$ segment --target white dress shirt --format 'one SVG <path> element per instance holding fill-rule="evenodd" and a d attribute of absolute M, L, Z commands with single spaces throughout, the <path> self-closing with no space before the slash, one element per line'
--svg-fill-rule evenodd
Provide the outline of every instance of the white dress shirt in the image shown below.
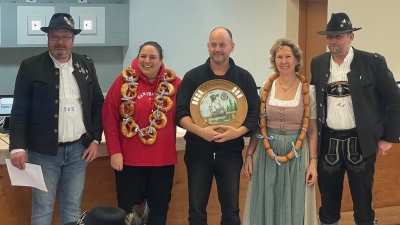
<path fill-rule="evenodd" d="M 59 63 L 51 54 L 50 56 L 54 62 L 55 68 L 59 68 L 60 75 L 59 90 L 59 105 L 58 138 L 58 142 L 69 142 L 74 141 L 80 138 L 86 131 L 83 120 L 83 108 L 80 91 L 76 79 L 72 73 L 74 70 L 72 63 L 72 56 L 67 63 Z"/>
<path fill-rule="evenodd" d="M 339 130 L 351 129 L 356 127 L 353 108 L 351 94 L 351 89 L 350 92 L 350 96 L 340 97 L 327 96 L 327 115 L 326 122 L 328 126 L 332 129 Z M 330 75 L 328 83 L 339 81 L 348 81 L 347 73 L 351 72 L 350 65 L 354 57 L 354 52 L 352 47 L 350 47 L 349 51 L 342 64 L 338 65 L 331 56 L 330 65 Z"/>

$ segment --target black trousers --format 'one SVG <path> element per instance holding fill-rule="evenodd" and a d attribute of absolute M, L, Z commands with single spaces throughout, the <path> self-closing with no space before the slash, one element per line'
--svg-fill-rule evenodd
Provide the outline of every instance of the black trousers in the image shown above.
<path fill-rule="evenodd" d="M 353 202 L 354 220 L 357 225 L 374 225 L 375 212 L 372 208 L 372 198 L 374 170 L 376 158 L 376 153 L 364 158 L 361 154 L 356 129 L 342 132 L 338 132 L 325 127 L 322 132 L 321 145 L 321 149 L 318 158 L 318 183 L 321 196 L 321 206 L 319 212 L 319 217 L 322 223 L 331 224 L 340 220 L 340 214 L 343 186 L 344 175 L 346 171 L 348 177 L 351 195 Z"/>
<path fill-rule="evenodd" d="M 243 163 L 242 152 L 224 152 L 216 153 L 216 155 L 210 154 L 200 156 L 196 155 L 196 151 L 204 151 L 204 149 L 191 149 L 190 145 L 186 144 L 185 161 L 187 169 L 188 177 L 189 205 L 189 225 L 207 225 L 207 214 L 206 209 L 208 202 L 214 176 L 216 181 L 217 187 L 218 197 L 221 207 L 222 216 L 220 224 L 223 225 L 240 225 L 239 208 L 239 193 L 240 173 Z"/>
<path fill-rule="evenodd" d="M 153 167 L 127 166 L 125 164 L 122 171 L 115 171 L 118 207 L 124 210 L 127 214 L 131 212 L 134 205 L 139 205 L 146 199 L 150 210 L 147 225 L 165 225 L 166 223 L 170 200 L 174 174 L 175 165 Z"/>

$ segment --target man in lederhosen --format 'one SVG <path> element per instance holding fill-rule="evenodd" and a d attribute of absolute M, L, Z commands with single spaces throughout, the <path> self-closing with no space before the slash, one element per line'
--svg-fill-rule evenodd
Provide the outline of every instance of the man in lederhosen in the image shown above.
<path fill-rule="evenodd" d="M 357 50 L 351 46 L 354 36 L 353 32 L 362 28 L 353 28 L 349 18 L 345 13 L 333 13 L 325 31 L 318 32 L 318 34 L 326 35 L 326 42 L 330 51 L 314 58 L 311 63 L 312 83 L 316 88 L 319 142 L 318 183 L 321 195 L 321 206 L 319 212 L 319 217 L 322 225 L 332 224 L 339 225 L 344 173 L 347 172 L 351 194 L 354 206 L 354 220 L 357 225 L 374 225 L 375 214 L 372 208 L 372 196 L 374 167 L 376 159 L 376 153 L 386 155 L 392 144 L 400 141 L 400 91 L 391 72 L 388 68 L 384 57 L 378 54 Z"/>

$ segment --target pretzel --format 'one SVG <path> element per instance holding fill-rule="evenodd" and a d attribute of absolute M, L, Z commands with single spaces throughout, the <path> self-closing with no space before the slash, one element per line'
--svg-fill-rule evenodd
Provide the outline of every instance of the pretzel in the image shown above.
<path fill-rule="evenodd" d="M 165 114 L 161 111 L 154 111 L 150 116 L 149 114 L 149 119 L 148 119 L 150 123 L 153 121 L 153 118 L 156 122 L 152 124 L 153 127 L 157 129 L 160 129 L 166 126 L 167 122 L 167 118 Z"/>
<path fill-rule="evenodd" d="M 164 75 L 167 82 L 171 82 L 171 81 L 175 80 L 176 76 L 175 72 L 173 70 L 169 69 L 165 69 L 165 71 Z"/>
<path fill-rule="evenodd" d="M 154 106 L 158 108 L 158 106 L 160 106 L 159 109 L 160 111 L 165 112 L 169 111 L 172 108 L 173 104 L 172 100 L 168 97 L 166 96 L 162 96 L 161 99 L 159 99 L 155 98 L 154 105 Z"/>
<path fill-rule="evenodd" d="M 136 98 L 137 94 L 137 85 L 132 85 L 129 83 L 124 83 L 121 88 L 121 95 L 124 99 L 125 98 L 132 100 Z"/>
<path fill-rule="evenodd" d="M 149 127 L 145 127 L 147 128 L 143 128 L 140 130 L 144 133 L 143 137 L 141 134 L 138 135 L 143 144 L 147 145 L 151 145 L 154 144 L 157 138 L 157 132 L 155 128 L 153 127 L 151 127 L 152 134 L 148 132 Z M 148 137 L 146 140 L 147 135 Z"/>
<path fill-rule="evenodd" d="M 123 77 L 124 82 L 129 82 L 129 79 L 127 78 L 132 77 L 133 79 L 133 81 L 137 81 L 139 79 L 137 75 L 134 72 L 133 68 L 130 65 L 127 69 L 123 69 L 121 73 L 122 79 Z"/>
<path fill-rule="evenodd" d="M 157 91 L 160 93 L 163 91 L 165 92 L 164 96 L 173 96 L 175 91 L 174 86 L 168 82 L 166 86 L 164 82 L 161 82 L 158 87 Z"/>
<path fill-rule="evenodd" d="M 125 101 L 120 104 L 119 112 L 121 116 L 121 117 L 125 118 L 127 117 L 131 117 L 133 115 L 134 109 L 134 103 L 131 101 Z"/>
<path fill-rule="evenodd" d="M 134 136 L 138 133 L 135 130 L 135 129 L 137 125 L 133 119 L 131 118 L 125 120 L 127 120 L 127 122 L 123 121 L 121 123 L 121 130 L 124 136 L 129 138 Z"/>

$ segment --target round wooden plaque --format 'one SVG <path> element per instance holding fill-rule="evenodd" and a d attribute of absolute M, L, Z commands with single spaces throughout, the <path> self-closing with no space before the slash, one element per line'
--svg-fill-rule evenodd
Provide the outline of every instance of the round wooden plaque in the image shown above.
<path fill-rule="evenodd" d="M 192 96 L 190 106 L 190 111 L 193 121 L 199 126 L 204 128 L 205 127 L 213 125 L 226 125 L 238 128 L 242 125 L 247 115 L 248 106 L 246 98 L 242 90 L 236 85 L 229 81 L 220 79 L 216 79 L 204 83 L 198 87 Z M 224 132 L 221 130 L 216 130 L 219 132 Z"/>

